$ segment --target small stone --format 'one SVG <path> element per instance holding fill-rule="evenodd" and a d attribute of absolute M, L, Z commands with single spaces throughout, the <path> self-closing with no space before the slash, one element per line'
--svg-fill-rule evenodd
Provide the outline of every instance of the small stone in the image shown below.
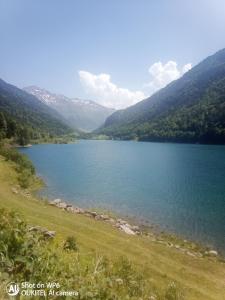
<path fill-rule="evenodd" d="M 113 218 L 109 218 L 107 221 L 112 224 L 115 224 L 115 220 Z"/>
<path fill-rule="evenodd" d="M 213 256 L 218 256 L 218 252 L 215 250 L 210 250 L 209 252 L 208 250 L 208 255 Z"/>
<path fill-rule="evenodd" d="M 188 253 L 186 254 L 192 257 L 196 257 L 195 254 L 194 254 L 191 252 L 187 251 L 186 253 Z"/>
<path fill-rule="evenodd" d="M 103 215 L 105 214 L 101 215 L 100 214 L 100 218 L 105 221 L 110 219 L 111 218 L 107 215 Z"/>
<path fill-rule="evenodd" d="M 125 225 L 120 225 L 120 229 L 126 233 L 127 234 L 131 235 L 135 235 L 135 232 Z"/>
<path fill-rule="evenodd" d="M 131 226 L 131 229 L 136 232 L 140 232 L 140 230 L 139 226 Z"/>
<path fill-rule="evenodd" d="M 117 219 L 117 223 L 124 225 L 127 223 L 127 222 L 121 219 Z"/>
<path fill-rule="evenodd" d="M 55 231 L 45 231 L 44 233 L 44 237 L 49 238 L 54 238 L 54 237 L 56 233 Z"/>
<path fill-rule="evenodd" d="M 52 201 L 56 204 L 60 203 L 61 202 L 63 201 L 60 199 L 55 199 Z"/>
<path fill-rule="evenodd" d="M 65 209 L 67 208 L 67 204 L 65 202 L 61 202 L 56 205 L 58 208 Z"/>
<path fill-rule="evenodd" d="M 33 226 L 29 228 L 29 231 L 37 231 L 35 232 L 40 231 L 42 230 L 42 227 L 38 226 Z"/>
<path fill-rule="evenodd" d="M 91 216 L 95 218 L 97 216 L 97 212 L 93 211 L 91 211 L 89 212 Z"/>

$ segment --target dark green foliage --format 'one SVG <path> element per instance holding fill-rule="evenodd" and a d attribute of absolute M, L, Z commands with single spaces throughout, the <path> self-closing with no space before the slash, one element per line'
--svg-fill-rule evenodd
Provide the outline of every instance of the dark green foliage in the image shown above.
<path fill-rule="evenodd" d="M 0 147 L 0 155 L 4 156 L 6 159 L 12 161 L 16 163 L 16 168 L 18 172 L 22 172 L 25 170 L 29 171 L 31 175 L 34 175 L 35 173 L 35 169 L 32 163 L 26 155 L 22 154 L 15 149 L 3 145 L 3 146 Z"/>
<path fill-rule="evenodd" d="M 79 250 L 78 249 L 76 240 L 74 236 L 70 236 L 68 237 L 67 238 L 63 246 L 64 250 L 73 251 Z"/>
<path fill-rule="evenodd" d="M 35 173 L 35 169 L 32 163 L 28 158 L 26 155 L 22 154 L 15 149 L 2 145 L 0 145 L 0 155 L 4 156 L 6 160 L 7 160 L 11 161 L 15 163 L 15 167 L 18 173 L 18 181 L 19 185 L 23 188 L 28 188 L 31 184 L 34 178 Z"/>
<path fill-rule="evenodd" d="M 71 133 L 73 131 L 65 123 L 61 116 L 53 109 L 52 109 L 40 101 L 32 95 L 9 84 L 0 79 L 0 138 L 10 138 L 14 137 L 19 144 L 23 145 L 27 144 L 30 140 L 34 140 L 44 138 L 48 138 L 51 136 L 58 136 Z"/>
<path fill-rule="evenodd" d="M 225 144 L 225 49 L 218 52 L 214 55 L 206 59 L 187 73 L 181 78 L 173 82 L 149 98 L 127 109 L 116 112 L 106 120 L 105 126 L 97 132 L 105 134 L 112 138 L 119 139 L 135 139 L 144 141 L 177 142 L 204 143 L 212 143 Z"/>
<path fill-rule="evenodd" d="M 31 232 L 29 231 L 26 223 L 14 212 L 8 212 L 2 209 L 0 211 L 0 266 L 1 272 L 3 272 L 13 280 L 23 279 L 28 280 L 33 272 L 34 268 L 35 262 L 38 258 L 40 253 L 37 248 L 37 246 L 42 244 L 43 236 L 42 238 L 40 234 Z"/>

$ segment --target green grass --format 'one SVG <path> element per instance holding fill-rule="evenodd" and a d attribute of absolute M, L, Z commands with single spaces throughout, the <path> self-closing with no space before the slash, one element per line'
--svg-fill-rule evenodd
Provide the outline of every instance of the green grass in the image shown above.
<path fill-rule="evenodd" d="M 186 300 L 225 300 L 225 264 L 217 259 L 205 258 L 194 258 L 182 253 L 174 248 L 169 248 L 164 245 L 152 242 L 147 237 L 135 236 L 129 236 L 115 229 L 108 224 L 80 215 L 74 215 L 63 211 L 33 197 L 24 196 L 20 193 L 16 194 L 12 192 L 12 188 L 18 184 L 16 172 L 13 163 L 7 162 L 0 156 L 0 207 L 16 210 L 21 213 L 29 223 L 46 227 L 50 230 L 56 230 L 56 241 L 61 242 L 68 236 L 75 235 L 79 247 L 80 255 L 88 255 L 92 254 L 104 255 L 113 260 L 123 255 L 127 257 L 134 265 L 141 270 L 145 270 L 146 275 L 157 288 L 162 289 L 166 287 L 173 280 L 185 289 Z"/>

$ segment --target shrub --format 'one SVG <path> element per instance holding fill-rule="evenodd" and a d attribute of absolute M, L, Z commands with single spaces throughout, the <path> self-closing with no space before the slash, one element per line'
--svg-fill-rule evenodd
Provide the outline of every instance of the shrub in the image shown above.
<path fill-rule="evenodd" d="M 27 171 L 28 169 L 33 176 L 35 173 L 35 169 L 32 163 L 27 157 L 26 155 L 19 153 L 16 149 L 8 148 L 10 147 L 6 147 L 2 146 L 4 147 L 0 147 L 0 154 L 6 158 L 6 160 L 9 160 L 15 162 L 17 166 L 17 171 L 21 172 L 26 169 Z"/>
<path fill-rule="evenodd" d="M 24 187 L 24 189 L 29 187 L 31 183 L 31 175 L 29 171 L 30 170 L 25 170 L 20 173 L 19 172 L 18 180 L 19 184 L 23 189 Z"/>
<path fill-rule="evenodd" d="M 67 238 L 63 246 L 63 249 L 66 250 L 73 251 L 77 251 L 78 249 L 76 240 L 74 236 L 71 236 L 67 237 Z"/>

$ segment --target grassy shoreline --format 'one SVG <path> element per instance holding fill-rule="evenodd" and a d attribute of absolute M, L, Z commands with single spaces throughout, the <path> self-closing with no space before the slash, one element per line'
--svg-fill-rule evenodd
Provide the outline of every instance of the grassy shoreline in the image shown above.
<path fill-rule="evenodd" d="M 32 195 L 32 191 L 38 187 L 33 186 L 30 190 L 18 189 L 18 183 L 17 174 L 14 163 L 7 161 L 1 156 L 0 163 L 0 207 L 15 210 L 24 215 L 29 223 L 46 227 L 50 230 L 56 230 L 56 241 L 61 243 L 65 236 L 75 234 L 82 254 L 83 255 L 91 254 L 96 257 L 96 253 L 104 255 L 113 261 L 122 255 L 127 257 L 137 268 L 141 272 L 145 271 L 145 277 L 158 289 L 163 291 L 170 282 L 176 282 L 177 286 L 182 286 L 185 291 L 186 299 L 191 300 L 223 300 L 225 296 L 225 286 L 224 282 L 225 270 L 225 265 L 223 261 L 217 258 L 211 257 L 194 257 L 185 254 L 175 247 L 170 247 L 162 241 L 149 238 L 143 235 L 139 236 L 130 236 L 116 229 L 104 222 L 100 222 L 79 214 L 74 215 L 54 207 Z M 12 190 L 16 186 L 19 191 Z"/>

